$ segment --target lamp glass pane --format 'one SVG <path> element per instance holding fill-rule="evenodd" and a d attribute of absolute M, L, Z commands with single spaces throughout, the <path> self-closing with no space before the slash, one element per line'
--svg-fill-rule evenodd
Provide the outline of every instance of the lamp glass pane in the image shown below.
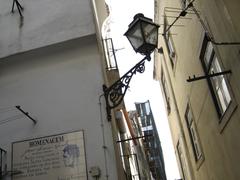
<path fill-rule="evenodd" d="M 158 27 L 152 24 L 150 24 L 147 22 L 142 22 L 142 25 L 145 38 L 146 43 L 147 43 L 157 46 L 158 38 L 157 40 L 158 36 Z"/>
<path fill-rule="evenodd" d="M 139 48 L 143 43 L 144 42 L 143 39 L 140 26 L 140 23 L 138 23 L 128 31 L 126 35 L 132 45 L 135 50 Z"/>

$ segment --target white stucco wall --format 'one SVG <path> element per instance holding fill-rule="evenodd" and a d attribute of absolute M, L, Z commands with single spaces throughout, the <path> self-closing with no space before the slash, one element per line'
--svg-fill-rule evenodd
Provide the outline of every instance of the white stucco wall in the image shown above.
<path fill-rule="evenodd" d="M 24 8 L 23 14 L 24 18 L 21 26 L 20 16 L 15 5 L 15 12 L 11 13 L 12 0 L 0 0 L 0 58 L 3 57 L 20 52 L 23 52 L 28 50 L 33 49 L 60 42 L 76 38 L 81 37 L 95 33 L 95 30 L 93 17 L 92 6 L 90 0 L 39 0 L 41 1 L 33 0 L 19 0 L 20 3 Z"/>
<path fill-rule="evenodd" d="M 0 125 L 0 147 L 8 151 L 8 167 L 10 167 L 11 161 L 11 142 L 26 139 L 33 138 L 78 130 L 84 130 L 86 150 L 86 156 L 88 171 L 91 166 L 99 166 L 102 172 L 101 179 L 105 179 L 105 168 L 101 122 L 100 108 L 98 100 L 102 92 L 103 77 L 102 77 L 100 57 L 97 48 L 95 36 L 90 36 L 46 47 L 4 58 L 0 61 L 0 108 L 9 107 L 13 107 L 19 105 L 32 116 L 38 120 L 38 123 L 34 126 L 32 122 L 26 118 L 19 119 Z M 102 108 L 107 150 L 107 162 L 108 166 L 109 180 L 115 180 L 117 176 L 116 172 L 115 159 L 110 123 L 106 121 L 105 107 L 101 107 Z M 12 117 L 20 113 L 14 109 L 4 113 L 0 112 L 1 118 Z M 104 106 L 104 101 L 102 98 L 102 103 Z M 88 179 L 93 179 L 90 175 Z"/>

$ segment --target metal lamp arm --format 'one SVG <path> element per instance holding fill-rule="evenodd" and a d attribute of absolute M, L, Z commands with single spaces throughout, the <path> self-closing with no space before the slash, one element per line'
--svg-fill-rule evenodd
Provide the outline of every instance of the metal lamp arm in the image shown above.
<path fill-rule="evenodd" d="M 150 53 L 149 55 L 147 55 L 139 62 L 127 72 L 118 80 L 109 87 L 108 87 L 105 85 L 103 85 L 103 89 L 106 102 L 107 110 L 108 115 L 110 115 L 110 110 L 116 107 L 121 104 L 128 88 L 129 88 L 129 84 L 132 78 L 132 76 L 138 72 L 139 73 L 143 73 L 145 70 L 145 60 L 151 61 Z"/>

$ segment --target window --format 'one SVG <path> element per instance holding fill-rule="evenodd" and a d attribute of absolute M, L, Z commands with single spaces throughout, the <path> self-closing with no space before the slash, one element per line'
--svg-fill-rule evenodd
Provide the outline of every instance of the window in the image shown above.
<path fill-rule="evenodd" d="M 187 168 L 185 160 L 185 157 L 183 151 L 181 147 L 180 142 L 178 142 L 177 145 L 177 151 L 179 159 L 181 169 L 182 177 L 183 180 L 187 180 Z"/>
<path fill-rule="evenodd" d="M 161 82 L 164 96 L 166 107 L 168 114 L 171 112 L 170 101 L 170 97 L 169 92 L 167 86 L 166 80 L 163 72 L 163 68 L 161 71 Z"/>
<path fill-rule="evenodd" d="M 176 63 L 176 54 L 172 38 L 170 31 L 165 32 L 167 31 L 166 30 L 168 27 L 169 26 L 166 19 L 166 16 L 163 17 L 165 17 L 164 20 L 164 37 L 166 45 L 169 55 L 170 60 L 172 67 L 174 67 Z"/>
<path fill-rule="evenodd" d="M 180 0 L 180 4 L 182 9 L 185 9 L 188 5 L 189 4 L 188 0 Z"/>
<path fill-rule="evenodd" d="M 216 107 L 220 122 L 222 118 L 232 102 L 232 98 L 229 86 L 226 77 L 223 75 L 219 75 L 221 76 L 217 76 L 207 79 L 210 90 L 213 97 L 214 103 Z M 209 74 L 213 72 L 215 73 L 224 71 L 220 63 L 220 61 L 214 49 L 213 45 L 210 41 L 209 42 L 207 37 L 205 37 L 202 48 L 200 56 L 200 60 L 201 60 L 205 74 Z"/>
<path fill-rule="evenodd" d="M 193 118 L 193 114 L 191 110 L 190 106 L 188 103 L 187 108 L 185 113 L 185 117 L 189 133 L 190 138 L 192 145 L 195 158 L 196 161 L 200 160 L 202 156 L 202 152 L 200 144 L 199 136 L 198 135 L 196 126 Z"/>

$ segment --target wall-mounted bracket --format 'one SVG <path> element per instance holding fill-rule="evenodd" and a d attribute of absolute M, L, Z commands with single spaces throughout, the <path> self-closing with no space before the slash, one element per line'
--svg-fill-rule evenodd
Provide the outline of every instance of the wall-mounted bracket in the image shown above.
<path fill-rule="evenodd" d="M 175 19 L 168 27 L 163 34 L 164 35 L 169 31 L 180 18 L 185 17 L 188 13 L 189 15 L 188 9 L 191 9 L 193 12 L 197 17 L 200 23 L 207 35 L 209 39 L 214 45 L 227 46 L 232 45 L 230 46 L 236 45 L 240 45 L 240 41 L 232 42 L 217 42 L 211 34 L 208 29 L 204 21 L 201 17 L 199 13 L 196 9 L 194 5 L 193 4 L 195 0 L 192 0 L 187 6 L 187 7 L 180 12 L 179 13 L 179 14 Z"/>
<path fill-rule="evenodd" d="M 24 9 L 21 5 L 18 0 L 13 0 L 12 8 L 11 12 L 14 13 L 14 8 L 16 3 L 16 6 L 20 15 L 21 18 L 23 18 L 22 12 Z"/>
<path fill-rule="evenodd" d="M 164 36 L 171 28 L 172 27 L 173 27 L 176 22 L 182 17 L 185 17 L 188 12 L 187 11 L 189 8 L 193 6 L 193 2 L 196 0 L 192 0 L 185 9 L 183 9 L 175 19 L 166 29 L 163 34 Z"/>
<path fill-rule="evenodd" d="M 148 137 L 152 137 L 154 135 L 152 134 L 148 134 L 150 135 L 146 135 L 132 138 L 125 139 L 116 141 L 116 143 L 120 143 L 133 140 L 138 139 L 140 139 Z"/>
<path fill-rule="evenodd" d="M 104 95 L 106 101 L 106 105 L 107 117 L 108 121 L 111 121 L 111 110 L 121 104 L 128 88 L 129 88 L 129 84 L 134 74 L 135 75 L 137 73 L 143 73 L 145 70 L 145 60 L 150 61 L 151 59 L 150 55 L 147 55 L 139 62 L 127 72 L 118 80 L 109 87 L 108 87 L 105 85 L 103 85 L 103 89 Z"/>
<path fill-rule="evenodd" d="M 37 120 L 36 120 L 30 116 L 28 112 L 26 112 L 22 109 L 21 108 L 20 106 L 15 106 L 16 108 L 26 116 L 31 120 L 32 120 L 35 125 L 37 122 Z"/>
<path fill-rule="evenodd" d="M 207 75 L 195 77 L 197 76 L 193 75 L 192 79 L 189 75 L 189 78 L 185 81 L 189 82 L 193 82 L 194 81 L 206 79 L 211 78 L 217 76 L 228 74 L 232 73 L 231 70 L 226 70 L 228 71 L 224 71 L 216 73 L 213 72 Z"/>

